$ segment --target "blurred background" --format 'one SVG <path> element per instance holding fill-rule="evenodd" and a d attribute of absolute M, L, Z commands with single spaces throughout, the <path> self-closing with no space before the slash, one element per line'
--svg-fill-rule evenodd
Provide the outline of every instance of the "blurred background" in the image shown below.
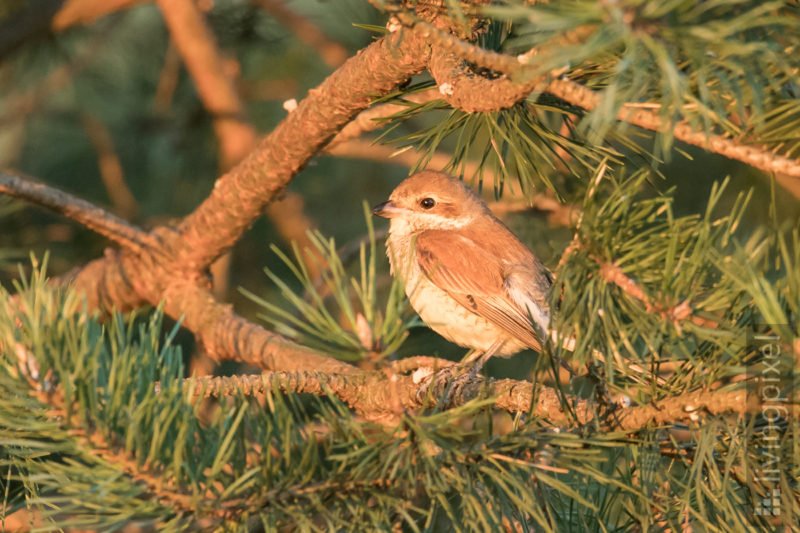
<path fill-rule="evenodd" d="M 53 17 L 64 2 L 0 0 L 0 168 L 13 168 L 100 205 L 145 228 L 186 216 L 209 192 L 221 168 L 212 117 L 205 108 L 155 5 L 144 2 L 85 24 L 54 30 Z M 247 117 L 261 135 L 269 132 L 305 94 L 357 50 L 367 45 L 386 24 L 386 17 L 362 0 L 292 0 L 286 1 L 204 0 L 199 3 L 225 56 L 226 68 L 247 108 Z M 221 297 L 234 303 L 238 312 L 253 319 L 260 308 L 240 293 L 240 286 L 272 302 L 280 302 L 278 291 L 264 273 L 265 266 L 292 284 L 286 265 L 269 248 L 273 243 L 288 251 L 290 242 L 313 228 L 334 239 L 341 250 L 350 250 L 368 234 L 362 205 L 379 203 L 411 170 L 409 156 L 389 158 L 399 145 L 371 145 L 377 136 L 362 137 L 360 147 L 335 155 L 319 155 L 293 180 L 283 219 L 261 217 L 232 251 L 229 264 L 222 270 Z M 776 216 L 783 223 L 800 220 L 799 187 L 787 189 L 771 178 L 736 162 L 678 145 L 661 169 L 664 178 L 651 182 L 653 194 L 675 187 L 676 214 L 702 213 L 714 182 L 732 178 L 720 205 L 731 205 L 739 192 L 753 189 L 753 198 L 741 230 L 745 234 Z M 79 225 L 35 207 L 0 199 L 0 283 L 7 285 L 30 265 L 29 255 L 50 252 L 49 272 L 57 276 L 102 254 L 107 242 Z M 568 225 L 548 211 L 502 206 L 515 200 L 503 197 L 496 204 L 505 222 L 553 269 L 572 235 Z M 465 352 L 422 327 L 414 329 L 401 354 L 422 353 L 457 358 Z M 438 112 L 427 112 L 404 122 L 380 142 L 387 142 L 436 123 Z M 498 376 L 516 375 L 531 363 L 524 357 L 506 361 L 492 359 L 488 372 Z M 570 201 L 568 181 L 577 177 L 562 176 L 564 202 Z M 381 262 L 381 287 L 389 288 L 388 268 Z M 350 267 L 358 267 L 358 253 L 343 258 Z M 380 240 L 387 221 L 374 221 Z M 439 148 L 446 153 L 454 141 L 447 139 Z M 193 347 L 188 336 L 181 337 L 190 353 Z M 774 194 L 775 212 L 769 208 Z"/>

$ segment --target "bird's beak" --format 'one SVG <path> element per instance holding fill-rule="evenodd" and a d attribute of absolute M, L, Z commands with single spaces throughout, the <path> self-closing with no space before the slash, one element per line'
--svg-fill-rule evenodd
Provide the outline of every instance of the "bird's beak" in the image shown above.
<path fill-rule="evenodd" d="M 373 207 L 372 212 L 375 215 L 385 218 L 392 218 L 397 215 L 404 211 L 404 209 L 396 206 L 392 201 L 387 201 L 379 204 Z"/>

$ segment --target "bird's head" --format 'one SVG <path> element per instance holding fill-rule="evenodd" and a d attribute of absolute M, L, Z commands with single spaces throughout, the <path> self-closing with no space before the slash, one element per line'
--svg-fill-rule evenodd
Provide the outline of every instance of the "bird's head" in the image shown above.
<path fill-rule="evenodd" d="M 395 188 L 388 201 L 381 203 L 373 208 L 373 214 L 392 220 L 393 232 L 395 226 L 402 226 L 405 232 L 414 233 L 421 231 L 455 229 L 464 227 L 478 217 L 488 213 L 488 209 L 481 199 L 459 180 L 444 173 L 431 171 L 422 171 L 406 179 Z"/>

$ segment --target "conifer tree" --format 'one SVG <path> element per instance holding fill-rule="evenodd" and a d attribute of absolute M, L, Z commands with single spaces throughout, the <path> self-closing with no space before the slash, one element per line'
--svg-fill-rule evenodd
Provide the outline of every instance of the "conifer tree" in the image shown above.
<path fill-rule="evenodd" d="M 800 6 L 795 0 L 577 0 L 237 1 L 36 0 L 0 9 L 0 161 L 0 194 L 17 199 L 0 207 L 0 495 L 0 530 L 481 531 L 800 531 L 800 209 Z M 388 271 L 382 234 L 365 208 L 393 184 L 373 185 L 385 174 L 399 178 L 398 163 L 408 174 L 427 167 L 446 171 L 469 182 L 553 270 L 551 331 L 540 353 L 526 351 L 455 390 L 434 379 L 462 353 L 426 332 Z M 250 251 L 265 242 L 245 235 L 264 212 L 271 223 L 272 256 Z M 314 229 L 314 195 L 324 189 L 329 210 L 360 205 Z M 257 258 L 271 287 L 236 274 L 237 258 Z M 72 220 L 70 227 L 28 209 L 32 203 Z M 362 168 L 346 158 L 381 161 Z"/>

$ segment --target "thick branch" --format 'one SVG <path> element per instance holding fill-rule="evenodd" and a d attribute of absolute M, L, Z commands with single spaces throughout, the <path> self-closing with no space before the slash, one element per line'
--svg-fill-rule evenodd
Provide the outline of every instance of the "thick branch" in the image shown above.
<path fill-rule="evenodd" d="M 296 344 L 277 334 L 269 331 L 235 314 L 231 306 L 217 301 L 209 290 L 189 281 L 170 285 L 164 295 L 164 308 L 167 313 L 182 320 L 182 325 L 196 334 L 210 356 L 217 361 L 232 360 L 267 369 L 278 369 L 291 372 L 311 369 L 344 375 L 356 372 L 355 367 Z"/>
<path fill-rule="evenodd" d="M 104 258 L 90 263 L 71 277 L 77 288 L 86 294 L 87 300 L 92 307 L 106 309 L 127 309 L 147 303 L 155 305 L 162 302 L 168 315 L 183 321 L 219 359 L 251 360 L 264 368 L 317 368 L 329 360 L 309 350 L 301 349 L 278 335 L 269 334 L 259 327 L 245 323 L 213 299 L 207 291 L 208 279 L 201 273 L 211 262 L 235 242 L 246 228 L 306 162 L 356 114 L 367 107 L 373 98 L 393 90 L 398 84 L 422 69 L 427 61 L 428 45 L 411 34 L 399 39 L 396 35 L 377 41 L 350 60 L 309 95 L 259 146 L 244 162 L 218 180 L 213 193 L 180 227 L 180 232 L 163 226 L 150 233 L 154 243 L 148 253 L 134 254 L 124 251 L 108 250 Z M 60 212 L 70 213 L 57 201 L 52 206 Z"/>
<path fill-rule="evenodd" d="M 235 81 L 226 68 L 226 61 L 216 42 L 215 38 L 196 3 L 191 0 L 161 0 L 159 3 L 173 40 L 193 79 L 200 97 L 205 107 L 214 120 L 214 128 L 219 144 L 220 170 L 227 171 L 239 162 L 254 149 L 257 141 L 257 131 L 246 118 L 246 107 L 236 90 Z M 301 249 L 313 249 L 306 232 L 313 227 L 313 222 L 302 212 L 303 200 L 290 192 L 281 201 L 270 204 L 267 213 L 273 224 L 287 242 L 296 241 Z M 223 258 L 212 265 L 217 295 L 225 295 L 226 291 L 230 258 Z"/>
<path fill-rule="evenodd" d="M 337 132 L 359 112 L 366 108 L 374 97 L 388 92 L 404 81 L 424 68 L 427 62 L 428 49 L 424 41 L 410 33 L 400 39 L 395 35 L 380 39 L 349 60 L 303 100 L 274 131 L 261 141 L 258 148 L 233 170 L 219 178 L 210 196 L 180 224 L 181 237 L 179 255 L 183 264 L 200 270 L 230 248 L 270 201 L 276 197 L 294 176 Z"/>

